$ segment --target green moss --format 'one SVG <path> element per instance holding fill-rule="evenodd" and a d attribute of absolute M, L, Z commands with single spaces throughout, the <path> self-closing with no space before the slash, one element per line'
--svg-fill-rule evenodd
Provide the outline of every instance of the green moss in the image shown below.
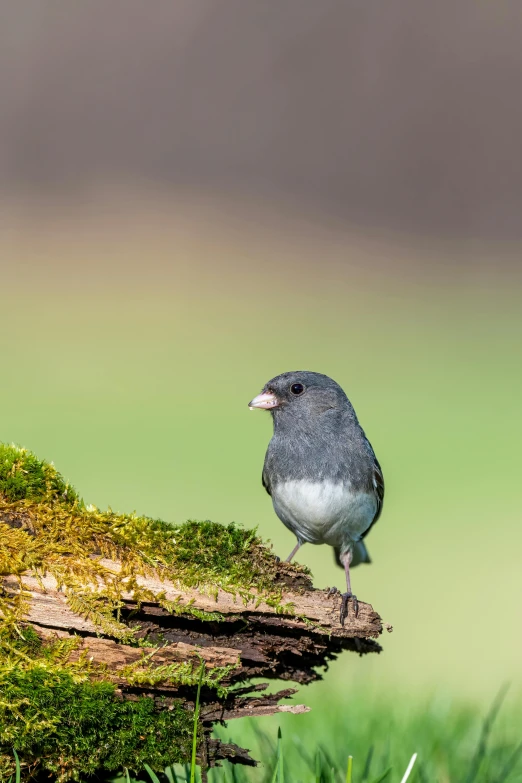
<path fill-rule="evenodd" d="M 131 593 L 138 604 L 145 600 L 156 600 L 171 612 L 182 612 L 195 615 L 202 619 L 220 620 L 219 613 L 208 613 L 177 602 L 168 602 L 162 593 L 153 594 L 138 585 L 136 576 L 154 573 L 175 583 L 181 588 L 194 587 L 213 595 L 220 588 L 234 593 L 246 600 L 253 597 L 252 588 L 281 610 L 280 601 L 281 591 L 275 587 L 276 559 L 255 533 L 233 524 L 223 526 L 215 523 L 190 521 L 176 526 L 142 516 L 116 513 L 85 505 L 73 488 L 67 484 L 53 466 L 37 458 L 25 449 L 0 444 L 0 511 L 19 517 L 26 529 L 1 526 L 0 533 L 0 573 L 21 575 L 28 569 L 52 574 L 65 589 L 71 609 L 95 623 L 103 633 L 131 643 L 132 632 L 117 620 L 122 592 Z M 23 614 L 23 599 L 21 595 L 12 606 L 0 601 L 0 617 L 11 624 Z M 102 565 L 101 558 L 118 560 L 123 567 L 117 575 Z M 100 577 L 105 587 L 99 589 Z"/>
<path fill-rule="evenodd" d="M 123 767 L 138 771 L 145 762 L 158 770 L 171 763 L 186 761 L 190 756 L 193 725 L 193 716 L 178 703 L 159 711 L 151 698 L 143 697 L 135 701 L 126 701 L 116 698 L 114 685 L 104 682 L 77 682 L 70 672 L 50 671 L 43 665 L 27 671 L 16 669 L 0 673 L 0 773 L 11 774 L 14 768 L 12 749 L 16 749 L 21 759 L 25 774 L 35 767 L 53 774 L 58 780 L 77 779 L 100 770 L 113 771 Z"/>
<path fill-rule="evenodd" d="M 205 669 L 201 673 L 201 664 L 197 665 L 196 661 L 187 661 L 156 666 L 149 666 L 150 660 L 149 656 L 144 656 L 142 660 L 134 664 L 129 665 L 120 670 L 119 674 L 124 678 L 129 685 L 143 685 L 152 686 L 162 684 L 184 685 L 196 688 L 201 678 L 202 686 L 214 689 L 218 696 L 227 696 L 228 688 L 220 686 L 221 681 L 234 670 L 235 666 L 214 667 L 208 673 Z"/>
<path fill-rule="evenodd" d="M 218 587 L 235 592 L 242 589 L 248 591 L 253 587 L 275 595 L 274 578 L 277 566 L 275 558 L 254 531 L 244 529 L 233 523 L 226 526 L 208 521 L 189 521 L 177 526 L 172 526 L 160 521 L 141 518 L 124 519 L 123 525 L 115 532 L 115 540 L 122 545 L 138 547 L 149 563 L 164 565 L 175 573 L 177 580 L 188 587 L 205 585 Z"/>
<path fill-rule="evenodd" d="M 190 758 L 194 715 L 185 709 L 181 700 L 162 705 L 147 697 L 127 702 L 118 693 L 106 666 L 93 663 L 87 652 L 72 661 L 70 655 L 82 640 L 78 637 L 43 642 L 29 625 L 23 628 L 21 634 L 6 638 L 5 634 L 0 636 L 0 781 L 7 780 L 14 771 L 13 747 L 18 753 L 23 763 L 23 779 L 29 779 L 34 770 L 51 772 L 56 780 L 80 779 L 83 775 L 116 770 L 124 766 L 138 771 L 145 762 L 158 769 L 172 763 L 185 762 Z M 149 664 L 154 652 L 144 653 L 140 661 L 118 670 L 118 679 L 132 686 L 183 685 L 196 692 L 198 683 L 215 691 L 218 697 L 228 693 L 219 683 L 235 667 L 200 668 L 203 664 L 197 655 L 194 660 L 154 667 Z M 202 727 L 198 725 L 199 743 Z"/>
<path fill-rule="evenodd" d="M 77 498 L 77 494 L 73 488 L 65 482 L 53 465 L 38 458 L 33 454 L 25 449 L 0 443 L 0 494 L 8 501 L 25 500 L 41 500 L 45 498 L 59 499 L 63 502 L 74 502 Z"/>
<path fill-rule="evenodd" d="M 124 564 L 140 562 L 144 567 L 160 568 L 168 577 L 187 587 L 204 586 L 209 589 L 219 587 L 236 591 L 258 589 L 275 597 L 274 578 L 277 568 L 275 558 L 253 530 L 246 530 L 233 523 L 225 526 L 208 521 L 202 522 L 191 521 L 176 526 L 146 517 L 98 510 L 95 506 L 86 506 L 72 487 L 65 482 L 54 466 L 39 459 L 25 449 L 0 444 L 0 510 L 27 515 L 35 536 L 30 538 L 23 530 L 15 530 L 10 534 L 13 538 L 9 560 L 9 573 L 20 573 L 28 567 L 50 566 L 63 555 L 74 555 L 77 560 L 98 553 L 102 556 L 120 558 Z M 5 536 L 0 543 L 6 551 L 10 543 Z M 15 551 L 22 555 L 12 570 Z"/>
<path fill-rule="evenodd" d="M 63 780 L 81 777 L 101 769 L 114 770 L 124 766 L 137 770 L 144 761 L 155 767 L 188 759 L 193 716 L 177 703 L 173 709 L 160 710 L 146 697 L 132 703 L 116 697 L 114 678 L 128 686 L 165 684 L 196 689 L 201 669 L 200 658 L 167 665 L 156 665 L 154 655 L 159 645 L 146 646 L 140 661 L 114 671 L 92 662 L 87 653 L 77 656 L 78 639 L 43 641 L 23 622 L 29 605 L 23 592 L 24 572 L 53 575 L 63 590 L 71 610 L 93 621 L 99 633 L 129 644 L 139 644 L 131 627 L 120 621 L 123 594 L 130 595 L 133 602 L 155 601 L 172 613 L 191 614 L 209 622 L 222 619 L 218 612 L 205 612 L 179 601 L 168 600 L 164 591 L 147 589 L 139 584 L 139 575 L 165 578 L 182 589 L 194 587 L 212 596 L 221 588 L 245 600 L 265 600 L 284 612 L 292 609 L 281 605 L 281 590 L 275 587 L 278 561 L 255 533 L 233 524 L 223 526 L 207 521 L 172 525 L 142 516 L 121 514 L 86 505 L 53 467 L 24 449 L 0 444 L 0 574 L 18 578 L 20 591 L 0 590 L 0 779 L 13 771 L 12 747 L 18 751 L 28 775 L 34 763 Z M 233 667 L 204 670 L 203 684 L 223 697 L 225 690 L 221 684 Z M 102 560 L 118 561 L 122 569 L 110 569 Z"/>

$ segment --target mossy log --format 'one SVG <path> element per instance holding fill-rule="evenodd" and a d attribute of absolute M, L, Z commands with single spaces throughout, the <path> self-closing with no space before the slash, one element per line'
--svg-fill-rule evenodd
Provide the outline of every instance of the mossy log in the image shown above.
<path fill-rule="evenodd" d="M 251 685 L 252 678 L 277 679 L 305 684 L 320 677 L 319 670 L 345 649 L 363 654 L 381 650 L 375 639 L 382 631 L 382 622 L 370 605 L 360 602 L 358 618 L 350 614 L 343 627 L 339 622 L 339 594 L 313 588 L 309 573 L 303 567 L 281 563 L 253 531 L 205 522 L 189 522 L 176 526 L 142 517 L 104 512 L 85 504 L 49 463 L 42 462 L 25 450 L 0 445 L 0 678 L 0 778 L 13 772 L 12 748 L 17 749 L 26 775 L 40 769 L 64 780 L 125 766 L 136 771 L 146 762 L 156 768 L 189 759 L 197 685 L 201 681 L 201 707 L 198 724 L 198 758 L 204 770 L 225 758 L 237 763 L 255 764 L 246 750 L 210 738 L 213 723 L 240 717 L 273 714 L 279 711 L 306 712 L 307 707 L 283 702 L 296 691 L 292 688 L 266 695 L 266 684 Z"/>

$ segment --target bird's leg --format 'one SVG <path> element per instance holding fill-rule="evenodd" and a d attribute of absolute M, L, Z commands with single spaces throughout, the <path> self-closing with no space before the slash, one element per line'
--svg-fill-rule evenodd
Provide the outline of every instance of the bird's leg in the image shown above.
<path fill-rule="evenodd" d="M 355 617 L 358 617 L 358 598 L 352 593 L 351 588 L 350 572 L 349 568 L 352 560 L 352 552 L 345 552 L 340 558 L 344 566 L 346 578 L 347 592 L 342 594 L 342 600 L 340 612 L 340 621 L 342 626 L 348 614 L 348 605 L 351 598 L 354 608 Z"/>
<path fill-rule="evenodd" d="M 285 562 L 290 563 L 293 558 L 303 543 L 301 540 L 297 539 L 297 542 L 295 546 L 285 561 Z"/>

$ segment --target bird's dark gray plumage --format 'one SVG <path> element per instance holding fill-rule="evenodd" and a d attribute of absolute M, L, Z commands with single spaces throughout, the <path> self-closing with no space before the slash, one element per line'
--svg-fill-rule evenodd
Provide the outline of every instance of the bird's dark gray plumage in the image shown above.
<path fill-rule="evenodd" d="M 297 544 L 288 561 L 303 543 L 327 544 L 333 547 L 339 564 L 345 567 L 347 586 L 341 611 L 341 622 L 345 618 L 350 598 L 357 614 L 357 600 L 350 590 L 350 566 L 370 561 L 363 539 L 380 516 L 384 494 L 384 481 L 380 466 L 350 402 L 341 387 L 328 376 L 308 371 L 296 371 L 282 374 L 269 381 L 258 396 L 249 403 L 250 407 L 270 410 L 273 418 L 274 432 L 266 453 L 262 476 L 263 485 L 272 498 L 275 511 L 283 523 L 296 534 Z"/>

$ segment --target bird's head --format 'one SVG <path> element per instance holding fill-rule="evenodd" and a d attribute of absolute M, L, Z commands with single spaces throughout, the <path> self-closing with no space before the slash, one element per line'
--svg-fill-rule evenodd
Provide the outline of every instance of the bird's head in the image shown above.
<path fill-rule="evenodd" d="M 249 404 L 250 409 L 263 409 L 268 410 L 277 418 L 290 415 L 299 417 L 308 416 L 314 417 L 328 410 L 336 410 L 345 407 L 348 399 L 341 387 L 331 378 L 323 374 L 307 371 L 294 371 L 281 374 L 267 382 L 261 392 Z"/>

